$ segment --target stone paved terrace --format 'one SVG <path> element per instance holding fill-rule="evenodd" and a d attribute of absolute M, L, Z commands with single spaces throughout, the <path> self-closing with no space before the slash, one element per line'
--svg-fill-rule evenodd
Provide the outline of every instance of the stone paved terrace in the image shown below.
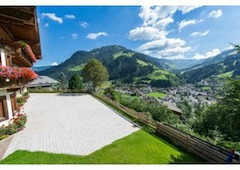
<path fill-rule="evenodd" d="M 31 95 L 24 107 L 24 111 L 28 114 L 28 119 L 25 129 L 14 136 L 4 156 L 5 157 L 17 150 L 42 151 L 53 153 L 61 153 L 75 155 L 87 155 L 105 146 L 140 129 L 120 116 L 108 107 L 91 96 L 86 94 L 31 94 Z"/>

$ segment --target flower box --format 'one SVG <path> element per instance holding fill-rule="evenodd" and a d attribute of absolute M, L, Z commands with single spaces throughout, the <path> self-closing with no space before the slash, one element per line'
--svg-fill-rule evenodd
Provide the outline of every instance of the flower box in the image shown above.
<path fill-rule="evenodd" d="M 20 86 L 26 84 L 28 82 L 33 80 L 39 76 L 32 70 L 28 68 L 22 67 L 18 68 L 14 67 L 0 66 L 0 88 L 2 87 L 15 86 L 13 85 Z"/>

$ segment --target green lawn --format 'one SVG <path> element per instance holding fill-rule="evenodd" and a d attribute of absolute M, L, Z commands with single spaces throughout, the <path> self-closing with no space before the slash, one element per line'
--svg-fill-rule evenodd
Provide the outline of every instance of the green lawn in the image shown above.
<path fill-rule="evenodd" d="M 152 92 L 154 93 L 149 93 L 148 96 L 153 97 L 160 98 L 164 98 L 167 94 L 159 92 Z"/>
<path fill-rule="evenodd" d="M 212 88 L 209 86 L 203 86 L 205 87 L 201 87 L 201 89 L 206 90 L 210 90 Z"/>
<path fill-rule="evenodd" d="M 173 146 L 165 141 L 161 139 L 157 138 L 142 130 L 140 130 L 126 137 L 116 141 L 109 145 L 87 156 L 76 156 L 61 154 L 56 154 L 41 152 L 17 151 L 6 158 L 0 162 L 2 164 L 158 164 L 181 163 L 202 163 L 202 161 L 194 156 L 190 155 L 182 150 Z"/>
<path fill-rule="evenodd" d="M 164 70 L 160 70 L 159 68 L 155 68 L 155 69 L 152 73 L 148 75 L 148 79 L 149 78 L 152 80 L 167 80 L 167 78 L 168 80 L 167 75 L 172 75 L 173 76 L 175 75 L 169 72 Z"/>

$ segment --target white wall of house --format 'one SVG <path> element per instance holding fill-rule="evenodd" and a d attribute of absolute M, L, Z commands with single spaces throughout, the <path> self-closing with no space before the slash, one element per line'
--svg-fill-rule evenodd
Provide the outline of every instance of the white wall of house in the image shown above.
<path fill-rule="evenodd" d="M 0 126 L 5 125 L 7 125 L 10 119 L 12 119 L 13 116 L 12 107 L 10 95 L 14 92 L 7 92 L 7 90 L 0 90 L 0 96 L 6 96 L 6 100 L 8 113 L 7 112 L 8 116 L 7 114 L 8 120 L 0 122 Z"/>
<path fill-rule="evenodd" d="M 22 97 L 22 94 L 26 92 L 27 92 L 27 87 L 22 87 L 21 89 L 16 91 L 16 97 Z"/>

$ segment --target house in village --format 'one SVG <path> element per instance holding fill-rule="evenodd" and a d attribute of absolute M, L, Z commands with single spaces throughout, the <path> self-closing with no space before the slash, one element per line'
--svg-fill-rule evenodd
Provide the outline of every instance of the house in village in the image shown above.
<path fill-rule="evenodd" d="M 177 107 L 174 103 L 165 101 L 163 101 L 162 104 L 172 111 L 174 113 L 177 115 L 182 115 L 183 113 L 181 109 Z"/>
<path fill-rule="evenodd" d="M 28 83 L 27 87 L 30 88 L 42 88 L 51 90 L 53 87 L 58 85 L 59 84 L 61 83 L 59 82 L 58 81 L 47 76 L 38 76 L 38 78 L 37 78 L 31 82 L 29 83 Z"/>
<path fill-rule="evenodd" d="M 37 74 L 33 71 L 30 68 L 37 59 L 41 59 L 41 54 L 39 32 L 36 11 L 36 7 L 0 7 L 0 126 L 8 123 L 11 118 L 15 115 L 17 109 L 16 96 L 17 94 L 21 94 L 29 81 L 32 81 L 33 79 L 37 78 Z"/>

